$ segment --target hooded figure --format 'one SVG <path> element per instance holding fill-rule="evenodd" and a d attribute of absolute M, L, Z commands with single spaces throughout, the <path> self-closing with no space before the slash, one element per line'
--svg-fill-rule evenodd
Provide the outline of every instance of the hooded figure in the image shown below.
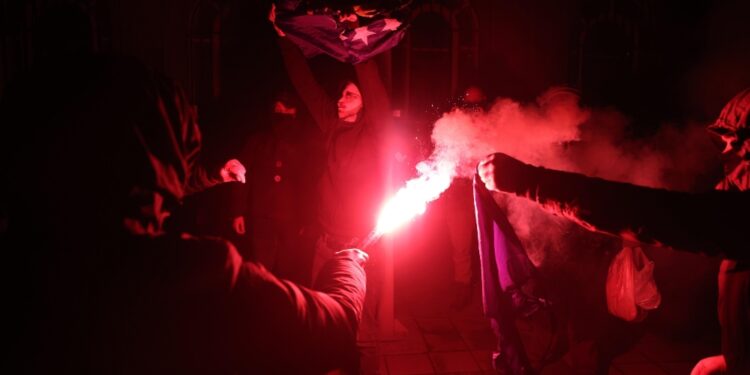
<path fill-rule="evenodd" d="M 360 263 L 365 257 L 355 251 L 340 252 L 324 267 L 316 292 L 279 279 L 257 264 L 244 262 L 232 244 L 224 240 L 171 232 L 165 224 L 173 208 L 190 192 L 209 182 L 199 164 L 200 136 L 194 110 L 176 84 L 136 62 L 80 55 L 36 67 L 20 85 L 9 88 L 0 108 L 4 130 L 14 128 L 14 134 L 3 136 L 3 186 L 7 189 L 8 227 L 4 237 L 8 283 L 13 325 L 19 328 L 17 367 L 32 373 L 322 373 L 337 368 L 355 368 L 358 359 L 354 342 L 364 296 L 364 272 Z"/>
<path fill-rule="evenodd" d="M 694 375 L 709 374 L 724 370 L 730 374 L 750 374 L 750 262 L 746 258 L 742 260 L 723 259 L 721 264 L 718 279 L 718 312 L 722 333 L 722 355 L 703 359 L 696 365 L 691 374 Z M 725 144 L 723 153 L 733 157 L 733 162 L 728 162 L 725 168 L 727 172 L 724 179 L 716 185 L 716 190 L 747 192 L 750 188 L 750 89 L 745 89 L 728 102 L 723 109 L 719 117 L 708 129 L 720 137 Z M 738 211 L 740 217 L 746 217 L 748 211 Z"/>
<path fill-rule="evenodd" d="M 724 180 L 716 186 L 716 190 L 725 190 L 744 191 L 750 189 L 750 174 L 748 170 L 750 159 L 750 152 L 746 143 L 750 135 L 749 123 L 750 119 L 750 89 L 745 89 L 727 103 L 716 121 L 708 127 L 708 130 L 720 137 L 726 145 L 722 153 L 734 158 L 724 167 L 727 172 Z"/>

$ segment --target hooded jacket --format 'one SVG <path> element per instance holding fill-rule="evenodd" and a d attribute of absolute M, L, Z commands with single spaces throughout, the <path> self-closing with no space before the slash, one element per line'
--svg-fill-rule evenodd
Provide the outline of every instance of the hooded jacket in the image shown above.
<path fill-rule="evenodd" d="M 9 91 L 2 104 L 2 121 L 17 132 L 4 148 L 3 168 L 9 193 L 6 261 L 14 267 L 7 274 L 12 318 L 19 330 L 17 365 L 31 373 L 324 373 L 332 369 L 356 367 L 355 337 L 364 296 L 365 273 L 355 260 L 341 254 L 326 265 L 316 292 L 279 279 L 258 265 L 243 261 L 232 244 L 221 239 L 196 237 L 186 233 L 171 233 L 163 229 L 173 207 L 205 177 L 195 164 L 199 157 L 200 135 L 193 108 L 173 82 L 134 61 L 83 56 L 37 68 L 22 84 Z"/>
<path fill-rule="evenodd" d="M 371 60 L 355 65 L 360 90 L 362 95 L 363 109 L 354 123 L 346 123 L 338 118 L 336 100 L 328 96 L 315 79 L 301 52 L 293 43 L 282 38 L 278 41 L 291 80 L 324 136 L 327 155 L 322 176 L 318 183 L 319 201 L 318 220 L 326 233 L 343 238 L 363 238 L 374 229 L 379 208 L 385 196 L 386 153 L 383 149 L 390 116 L 390 105 L 386 90 L 380 78 L 375 61 Z"/>

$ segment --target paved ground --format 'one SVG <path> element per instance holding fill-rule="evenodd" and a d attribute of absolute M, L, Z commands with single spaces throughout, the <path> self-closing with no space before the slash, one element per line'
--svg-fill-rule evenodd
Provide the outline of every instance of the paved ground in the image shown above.
<path fill-rule="evenodd" d="M 471 305 L 459 310 L 451 308 L 452 295 L 451 258 L 447 243 L 438 226 L 427 223 L 422 231 L 418 228 L 410 233 L 412 240 L 405 238 L 396 239 L 395 270 L 395 315 L 405 329 L 403 333 L 371 341 L 365 351 L 363 366 L 366 374 L 398 375 L 415 374 L 493 374 L 490 364 L 490 356 L 495 344 L 495 338 L 486 319 L 482 316 L 479 284 L 475 283 Z M 660 311 L 656 312 L 644 322 L 636 324 L 624 324 L 618 321 L 621 327 L 613 336 L 617 355 L 607 371 L 612 375 L 646 375 L 689 374 L 691 368 L 699 359 L 719 352 L 718 334 L 713 321 L 686 307 L 684 300 L 697 300 L 694 287 L 685 277 L 667 277 L 678 286 L 664 285 L 664 302 Z M 593 367 L 583 364 L 597 346 L 584 342 L 575 346 L 541 369 L 540 375 L 575 374 L 594 373 Z M 537 314 L 537 321 L 518 322 L 529 355 L 539 369 L 538 360 L 550 352 L 551 330 L 544 322 L 549 316 Z M 701 269 L 692 264 L 706 261 L 701 258 L 686 258 L 681 256 L 679 260 L 692 263 L 676 263 L 674 259 L 656 259 L 662 276 L 674 276 L 677 271 L 669 268 L 679 266 L 685 270 Z M 706 312 L 715 309 L 708 300 Z M 682 333 L 681 337 L 675 338 L 674 332 Z M 697 335 L 692 331 L 709 332 Z M 692 328 L 705 325 L 708 329 Z M 620 338 L 630 336 L 629 342 Z M 591 327 L 599 327 L 592 321 Z M 589 323 L 584 317 L 584 326 Z M 599 315 L 607 315 L 606 310 Z"/>
<path fill-rule="evenodd" d="M 449 308 L 433 310 L 433 314 L 424 314 L 424 311 L 400 312 L 398 319 L 407 330 L 399 337 L 376 341 L 372 347 L 373 359 L 366 360 L 366 373 L 389 375 L 428 374 L 494 374 L 490 366 L 490 356 L 495 344 L 495 339 L 488 322 L 481 314 L 478 298 L 471 305 L 460 311 L 454 311 Z M 715 339 L 672 339 L 656 334 L 646 332 L 627 351 L 615 358 L 609 369 L 609 375 L 670 375 L 689 374 L 692 367 L 699 359 L 718 352 L 719 348 Z M 541 333 L 526 325 L 519 324 L 529 355 L 537 358 L 549 348 L 550 338 L 547 332 Z M 584 368 L 575 370 L 575 353 L 569 352 L 566 356 L 542 368 L 541 375 L 558 375 L 592 373 Z"/>

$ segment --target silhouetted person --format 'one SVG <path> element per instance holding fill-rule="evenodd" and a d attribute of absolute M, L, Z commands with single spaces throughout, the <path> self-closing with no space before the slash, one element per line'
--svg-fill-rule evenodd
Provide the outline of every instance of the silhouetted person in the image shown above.
<path fill-rule="evenodd" d="M 317 137 L 301 117 L 299 98 L 287 91 L 280 91 L 274 97 L 265 126 L 250 135 L 239 158 L 252 172 L 248 177 L 247 189 L 243 190 L 244 196 L 242 200 L 247 202 L 243 210 L 253 258 L 280 277 L 306 284 L 310 284 L 311 276 L 313 248 L 307 239 L 306 229 L 313 219 L 313 212 L 316 201 L 309 193 L 316 183 L 318 165 Z"/>
<path fill-rule="evenodd" d="M 376 62 L 372 59 L 354 65 L 358 82 L 345 81 L 339 90 L 338 99 L 331 98 L 316 80 L 301 50 L 277 29 L 279 44 L 289 78 L 323 135 L 325 156 L 322 173 L 317 186 L 318 200 L 317 221 L 322 233 L 317 240 L 312 273 L 315 281 L 322 264 L 338 250 L 362 244 L 375 228 L 378 213 L 384 201 L 387 188 L 386 174 L 388 170 L 387 131 L 391 121 L 390 101 L 380 76 Z M 369 267 L 369 281 L 362 326 L 359 335 L 361 343 L 372 341 L 377 331 L 383 269 L 375 256 Z M 370 254 L 380 252 L 380 247 L 376 242 L 367 249 Z M 275 15 L 273 7 L 269 19 L 273 22 Z"/>
<path fill-rule="evenodd" d="M 169 80 L 133 61 L 80 55 L 50 60 L 35 68 L 3 97 L 0 114 L 4 126 L 2 170 L 8 199 L 7 263 L 10 269 L 5 276 L 19 283 L 9 295 L 13 319 L 21 334 L 14 342 L 22 354 L 11 359 L 26 373 L 320 373 L 337 368 L 357 368 L 358 355 L 354 343 L 364 295 L 365 275 L 361 265 L 366 256 L 354 249 L 339 253 L 322 269 L 315 292 L 278 279 L 256 263 L 244 262 L 230 242 L 164 230 L 171 211 L 202 177 L 196 165 L 200 149 L 200 136 L 193 109 L 179 89 Z"/>
<path fill-rule="evenodd" d="M 476 224 L 471 180 L 463 177 L 455 177 L 448 189 L 444 192 L 436 203 L 441 211 L 446 226 L 451 249 L 451 255 L 453 267 L 453 293 L 451 305 L 454 309 L 461 309 L 471 303 L 472 295 L 472 283 L 473 279 L 472 270 L 472 257 L 477 253 L 476 244 Z M 478 85 L 469 85 L 456 102 L 456 108 L 468 113 L 482 113 L 486 110 L 487 98 L 483 90 Z"/>
<path fill-rule="evenodd" d="M 318 183 L 319 204 L 318 211 L 318 222 L 324 232 L 318 243 L 313 275 L 327 257 L 338 249 L 348 247 L 363 241 L 374 228 L 377 214 L 384 197 L 384 174 L 383 151 L 385 131 L 390 116 L 388 96 L 380 79 L 376 63 L 372 60 L 356 65 L 358 84 L 349 81 L 342 85 L 338 100 L 331 99 L 315 79 L 301 52 L 293 43 L 280 37 L 279 42 L 290 79 L 310 112 L 316 124 L 323 133 L 326 157 L 322 176 Z"/>

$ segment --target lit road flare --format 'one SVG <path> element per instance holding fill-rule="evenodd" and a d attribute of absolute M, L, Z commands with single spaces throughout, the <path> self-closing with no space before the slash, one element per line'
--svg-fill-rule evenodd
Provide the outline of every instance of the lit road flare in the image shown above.
<path fill-rule="evenodd" d="M 428 203 L 434 200 L 449 187 L 455 169 L 453 164 L 447 163 L 441 163 L 431 166 L 424 162 L 416 166 L 421 175 L 407 182 L 405 187 L 401 188 L 394 197 L 387 201 L 380 213 L 374 235 L 379 236 L 390 232 L 406 223 L 416 216 L 424 212 Z"/>

